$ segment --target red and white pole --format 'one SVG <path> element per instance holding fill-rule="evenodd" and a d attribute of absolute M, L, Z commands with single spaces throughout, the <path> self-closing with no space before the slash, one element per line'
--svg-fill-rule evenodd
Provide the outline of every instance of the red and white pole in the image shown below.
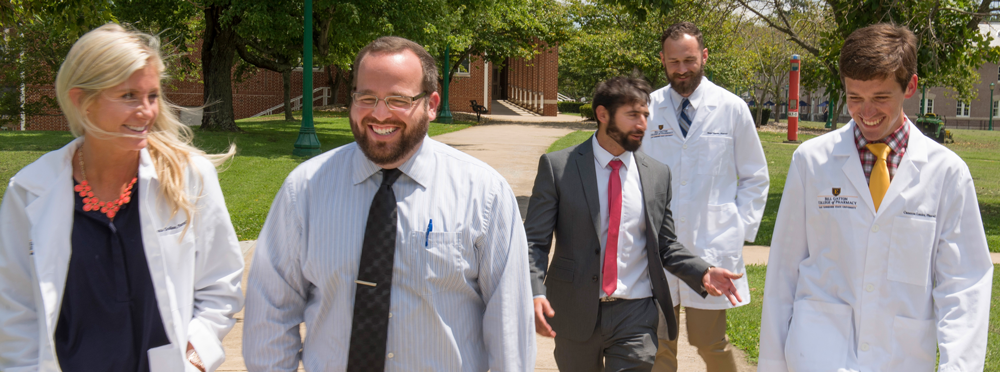
<path fill-rule="evenodd" d="M 791 65 L 789 78 L 788 101 L 788 133 L 787 138 L 789 142 L 798 142 L 797 137 L 799 102 L 800 59 L 797 54 L 793 54 L 790 63 Z"/>

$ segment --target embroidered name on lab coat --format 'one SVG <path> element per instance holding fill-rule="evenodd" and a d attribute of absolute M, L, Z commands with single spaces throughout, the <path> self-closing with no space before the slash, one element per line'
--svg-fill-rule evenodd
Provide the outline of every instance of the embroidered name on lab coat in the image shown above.
<path fill-rule="evenodd" d="M 820 195 L 817 200 L 819 209 L 856 209 L 858 202 L 858 196 L 848 196 Z"/>
<path fill-rule="evenodd" d="M 187 221 L 180 223 L 176 225 L 170 226 L 157 230 L 157 233 L 163 233 L 168 232 L 179 229 L 183 227 L 187 224 Z"/>
<path fill-rule="evenodd" d="M 664 130 L 657 130 L 652 132 L 651 138 L 667 137 L 672 136 L 674 135 L 674 131 L 671 129 L 666 129 Z"/>

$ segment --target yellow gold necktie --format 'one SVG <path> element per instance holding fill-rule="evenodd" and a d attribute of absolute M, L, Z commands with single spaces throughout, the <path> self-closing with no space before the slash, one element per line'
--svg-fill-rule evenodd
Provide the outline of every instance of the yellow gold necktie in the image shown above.
<path fill-rule="evenodd" d="M 877 158 L 870 175 L 869 187 L 876 211 L 878 210 L 885 194 L 890 184 L 890 178 L 887 166 L 886 159 L 891 150 L 887 144 L 883 143 L 874 143 L 865 145 Z"/>

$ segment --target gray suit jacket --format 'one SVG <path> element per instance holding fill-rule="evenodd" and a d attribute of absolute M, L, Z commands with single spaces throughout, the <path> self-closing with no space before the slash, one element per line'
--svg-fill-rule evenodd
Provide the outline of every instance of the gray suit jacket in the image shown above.
<path fill-rule="evenodd" d="M 550 325 L 560 336 L 582 341 L 590 337 L 596 324 L 599 302 L 601 265 L 599 231 L 601 222 L 599 198 L 592 143 L 593 137 L 578 146 L 541 156 L 525 223 L 528 245 L 533 295 L 546 295 L 555 312 L 555 317 L 550 319 Z M 667 321 L 670 340 L 677 337 L 677 322 L 673 315 L 673 306 L 663 268 L 667 269 L 703 296 L 707 295 L 701 280 L 709 264 L 694 255 L 676 240 L 669 204 L 671 198 L 670 175 L 668 167 L 637 150 L 634 154 L 641 183 L 645 210 L 648 268 L 654 298 L 663 310 Z M 556 249 L 550 266 L 548 261 L 554 231 L 556 238 Z"/>

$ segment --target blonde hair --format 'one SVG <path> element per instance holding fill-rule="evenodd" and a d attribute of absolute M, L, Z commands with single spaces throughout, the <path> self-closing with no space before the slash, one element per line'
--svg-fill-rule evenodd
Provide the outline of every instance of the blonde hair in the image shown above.
<path fill-rule="evenodd" d="M 91 123 L 85 114 L 87 108 L 94 103 L 102 92 L 123 83 L 135 73 L 152 64 L 160 75 L 161 82 L 166 78 L 165 67 L 160 54 L 160 42 L 158 37 L 137 31 L 127 30 L 118 24 L 110 23 L 86 33 L 74 44 L 59 70 L 55 85 L 59 105 L 67 119 L 72 133 L 76 138 L 87 133 L 104 136 L 129 136 L 124 134 L 107 132 Z M 171 209 L 171 218 L 183 210 L 189 223 L 195 212 L 194 204 L 185 190 L 186 182 L 185 176 L 190 156 L 199 155 L 208 158 L 215 166 L 219 166 L 235 154 L 235 144 L 224 154 L 208 154 L 192 145 L 193 134 L 190 128 L 180 122 L 176 114 L 181 108 L 168 102 L 162 90 L 156 102 L 159 109 L 147 136 L 147 148 L 160 182 L 160 191 Z M 79 88 L 83 93 L 77 106 L 70 97 L 69 90 Z M 185 232 L 190 224 L 185 224 Z"/>

